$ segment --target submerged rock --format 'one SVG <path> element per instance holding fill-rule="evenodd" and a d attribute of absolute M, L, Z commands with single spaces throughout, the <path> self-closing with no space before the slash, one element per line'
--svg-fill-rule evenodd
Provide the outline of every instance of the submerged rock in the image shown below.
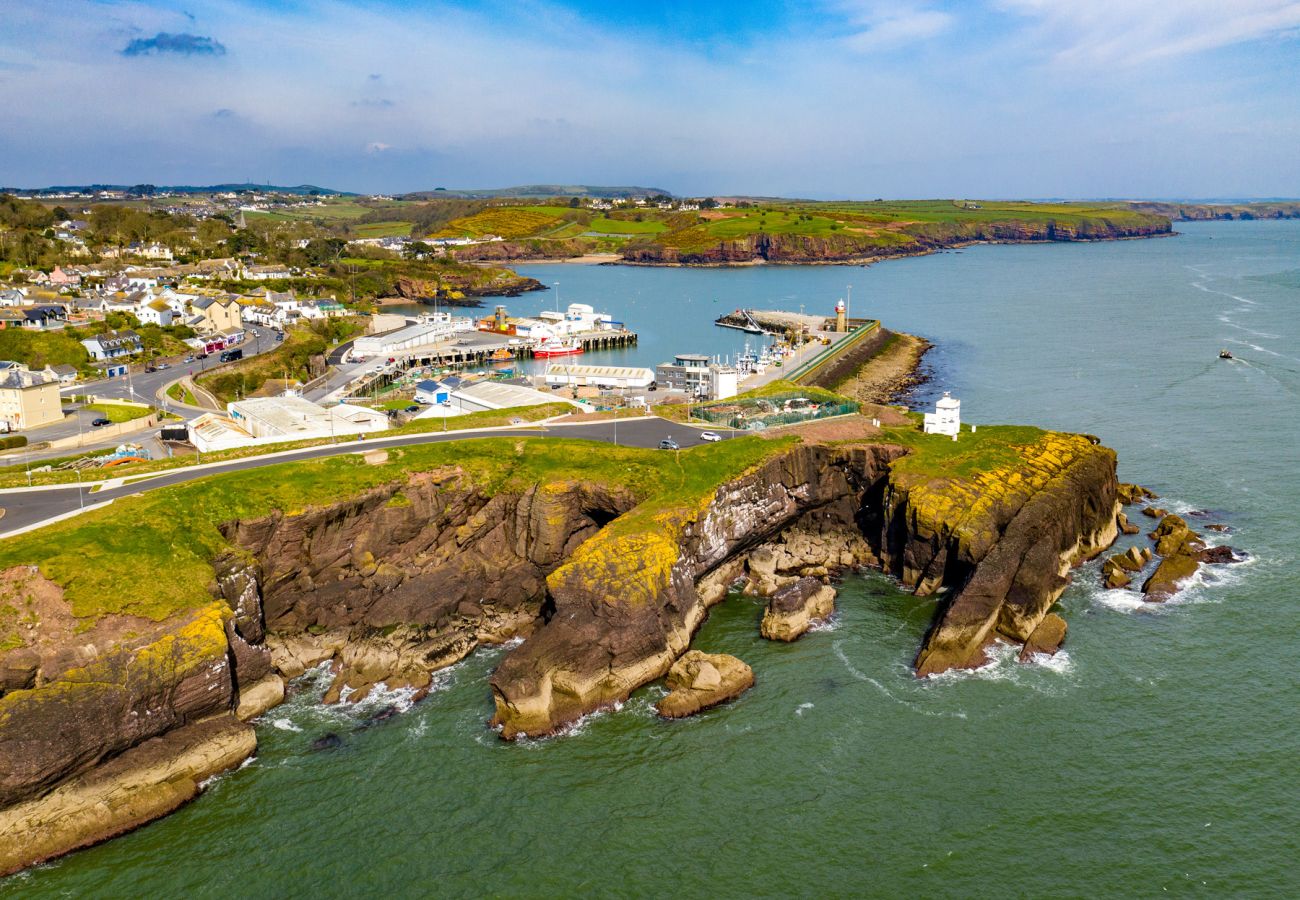
<path fill-rule="evenodd" d="M 1142 509 L 1142 514 L 1151 518 L 1158 519 L 1164 518 L 1170 514 L 1167 510 L 1159 507 L 1147 506 Z"/>
<path fill-rule="evenodd" d="M 670 669 L 666 679 L 670 693 L 655 705 L 660 715 L 667 718 L 681 718 L 735 698 L 754 685 L 754 678 L 752 668 L 736 657 L 725 654 L 706 654 L 700 651 L 692 650 L 684 654 Z"/>
<path fill-rule="evenodd" d="M 803 577 L 793 584 L 779 590 L 771 597 L 760 626 L 762 636 L 771 640 L 792 641 L 804 634 L 815 620 L 827 618 L 833 613 L 836 590 L 813 577 Z"/>
<path fill-rule="evenodd" d="M 335 749 L 341 746 L 343 742 L 341 737 L 334 733 L 328 733 L 312 741 L 309 748 L 312 751 L 319 751 Z"/>
<path fill-rule="evenodd" d="M 1234 549 L 1225 545 L 1206 548 L 1200 552 L 1199 559 L 1202 563 L 1211 564 L 1227 564 L 1240 561 L 1240 557 Z"/>

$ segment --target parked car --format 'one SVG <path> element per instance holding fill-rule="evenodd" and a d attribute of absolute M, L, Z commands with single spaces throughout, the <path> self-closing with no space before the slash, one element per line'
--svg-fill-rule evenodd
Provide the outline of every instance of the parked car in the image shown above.
<path fill-rule="evenodd" d="M 198 359 L 206 359 L 211 355 L 207 352 L 203 352 L 196 355 Z"/>
<path fill-rule="evenodd" d="M 718 433 L 710 431 L 703 431 L 699 436 L 702 441 L 711 442 L 716 442 L 722 439 Z"/>
<path fill-rule="evenodd" d="M 156 365 L 156 370 L 165 370 L 170 368 L 170 364 L 163 362 Z"/>
<path fill-rule="evenodd" d="M 94 418 L 91 423 L 93 427 L 98 427 L 112 424 L 110 419 L 103 417 Z"/>
<path fill-rule="evenodd" d="M 417 404 L 413 404 L 405 407 L 404 412 L 408 413 L 415 413 L 420 411 L 421 407 Z"/>
<path fill-rule="evenodd" d="M 187 355 L 184 360 L 185 363 L 192 363 L 196 358 L 192 355 Z"/>
<path fill-rule="evenodd" d="M 145 370 L 146 373 L 152 373 L 157 371 L 158 367 L 151 365 L 146 365 Z"/>
<path fill-rule="evenodd" d="M 670 438 L 665 438 L 659 442 L 659 449 L 668 450 L 679 450 L 680 448 L 678 443 L 674 440 Z"/>

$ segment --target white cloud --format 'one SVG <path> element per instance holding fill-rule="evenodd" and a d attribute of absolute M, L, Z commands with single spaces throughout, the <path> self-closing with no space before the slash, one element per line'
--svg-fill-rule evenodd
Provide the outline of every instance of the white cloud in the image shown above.
<path fill-rule="evenodd" d="M 1059 2 L 1055 0 L 1000 0 L 1000 8 L 1032 20 L 1030 38 L 1054 63 L 1088 65 L 1136 65 L 1179 57 L 1242 43 L 1278 37 L 1294 37 L 1300 26 L 1300 3 L 1295 0 L 1090 0 L 1086 2 Z"/>
<path fill-rule="evenodd" d="M 842 3 L 843 11 L 856 32 L 847 39 L 848 47 L 861 52 L 895 49 L 938 36 L 948 30 L 955 21 L 955 17 L 948 13 L 923 5 L 903 3 L 885 3 L 874 0 L 863 1 Z"/>
<path fill-rule="evenodd" d="M 376 141 L 371 141 L 366 144 L 365 148 L 365 152 L 370 155 L 381 153 L 390 149 L 391 149 L 391 145 L 387 143 Z"/>

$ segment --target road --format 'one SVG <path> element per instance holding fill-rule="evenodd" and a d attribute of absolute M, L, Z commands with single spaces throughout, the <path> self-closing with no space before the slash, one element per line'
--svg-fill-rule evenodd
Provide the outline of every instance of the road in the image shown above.
<path fill-rule="evenodd" d="M 275 464 L 390 448 L 490 437 L 563 437 L 615 442 L 623 446 L 656 448 L 661 440 L 671 437 L 684 449 L 701 444 L 701 429 L 655 417 L 648 417 L 619 422 L 611 421 L 530 428 L 490 429 L 374 438 L 342 445 L 328 445 L 287 452 L 270 458 L 256 457 L 193 468 L 184 468 L 147 478 L 143 481 L 91 491 L 92 485 L 64 485 L 33 489 L 0 490 L 0 507 L 5 510 L 0 526 L 5 532 L 0 537 L 88 506 L 118 499 L 208 476 L 248 470 Z M 725 440 L 733 435 L 725 431 L 718 431 Z"/>
<path fill-rule="evenodd" d="M 201 415 L 203 411 L 172 402 L 162 391 L 165 387 L 184 375 L 191 373 L 197 375 L 220 364 L 218 355 L 214 354 L 205 359 L 196 359 L 191 363 L 178 362 L 156 372 L 142 372 L 75 385 L 61 389 L 62 394 L 88 394 L 105 398 L 140 402 L 154 405 L 188 421 Z M 15 451 L 3 455 L 3 464 L 27 461 L 38 464 L 43 460 L 113 448 L 124 442 L 140 443 L 156 457 L 165 452 L 156 438 L 156 428 L 113 438 L 96 439 L 91 421 L 102 414 L 85 412 L 78 405 L 70 407 L 61 422 L 24 432 L 31 444 L 57 440 L 79 434 L 87 436 L 85 443 L 74 449 Z M 249 336 L 241 346 L 247 358 L 269 351 L 278 345 L 272 328 L 248 325 Z"/>

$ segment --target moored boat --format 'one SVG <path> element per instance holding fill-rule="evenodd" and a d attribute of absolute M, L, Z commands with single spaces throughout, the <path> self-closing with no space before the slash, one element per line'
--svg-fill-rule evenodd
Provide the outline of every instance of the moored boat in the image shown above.
<path fill-rule="evenodd" d="M 533 355 L 537 358 L 547 358 L 580 354 L 584 352 L 584 348 L 578 343 L 570 341 L 547 340 L 535 349 Z"/>

